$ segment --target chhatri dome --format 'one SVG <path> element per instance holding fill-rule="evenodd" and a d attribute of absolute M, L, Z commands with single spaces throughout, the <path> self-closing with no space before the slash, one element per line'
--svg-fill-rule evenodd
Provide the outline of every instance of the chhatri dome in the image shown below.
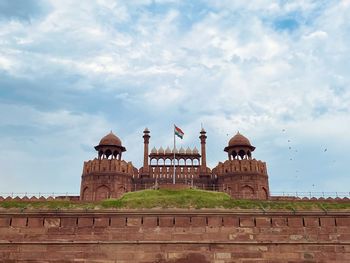
<path fill-rule="evenodd" d="M 234 147 L 240 146 L 244 146 L 248 147 L 256 149 L 255 148 L 255 147 L 251 145 L 251 144 L 248 138 L 247 138 L 238 132 L 237 133 L 237 134 L 232 137 L 229 142 L 229 146 L 236 146 Z"/>
<path fill-rule="evenodd" d="M 255 147 L 251 145 L 250 141 L 244 136 L 238 132 L 237 133 L 237 134 L 233 136 L 230 140 L 228 144 L 229 145 L 225 147 L 224 151 L 228 152 L 229 159 L 236 159 L 240 157 L 240 159 L 251 159 L 251 154 L 255 149 Z"/>
<path fill-rule="evenodd" d="M 97 146 L 95 146 L 96 151 L 98 151 L 98 155 L 99 159 L 103 158 L 107 158 L 107 160 L 110 156 L 112 159 L 117 159 L 121 160 L 121 158 L 122 152 L 126 151 L 126 148 L 122 146 L 122 143 L 120 139 L 111 131 L 111 132 L 102 138 Z"/>
<path fill-rule="evenodd" d="M 113 146 L 121 146 L 122 144 L 121 140 L 111 131 L 110 133 L 103 137 L 100 141 L 99 145 L 102 146 L 108 146 L 106 145 Z"/>

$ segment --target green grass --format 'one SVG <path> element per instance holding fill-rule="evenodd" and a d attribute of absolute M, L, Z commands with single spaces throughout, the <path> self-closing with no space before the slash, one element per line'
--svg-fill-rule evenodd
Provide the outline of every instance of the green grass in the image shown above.
<path fill-rule="evenodd" d="M 24 210 L 27 209 L 48 209 L 52 210 L 81 209 L 139 209 L 162 208 L 190 208 L 194 209 L 209 208 L 236 209 L 282 210 L 294 211 L 299 210 L 317 210 L 350 209 L 350 202 L 329 202 L 325 201 L 321 202 L 317 201 L 269 201 L 243 200 L 231 199 L 229 195 L 219 192 L 205 191 L 192 189 L 172 190 L 160 189 L 162 190 L 146 190 L 127 193 L 118 199 L 110 199 L 98 202 L 81 202 L 59 201 L 55 200 L 51 201 L 4 201 L 0 202 L 0 206 L 4 209 L 16 208 Z"/>
<path fill-rule="evenodd" d="M 131 208 L 204 208 L 214 208 L 220 206 L 233 200 L 225 193 L 189 189 L 181 190 L 169 190 L 163 189 L 161 190 L 146 190 L 128 193 L 119 199 L 114 199 L 106 200 L 101 202 L 102 207 L 108 208 L 111 207 L 124 208 L 122 207 Z"/>

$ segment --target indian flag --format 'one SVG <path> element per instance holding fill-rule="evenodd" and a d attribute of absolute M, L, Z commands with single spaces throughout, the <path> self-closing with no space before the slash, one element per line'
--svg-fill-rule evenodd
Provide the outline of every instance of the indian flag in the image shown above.
<path fill-rule="evenodd" d="M 174 131 L 175 135 L 176 135 L 182 139 L 183 139 L 184 133 L 180 128 L 175 125 L 174 126 Z"/>

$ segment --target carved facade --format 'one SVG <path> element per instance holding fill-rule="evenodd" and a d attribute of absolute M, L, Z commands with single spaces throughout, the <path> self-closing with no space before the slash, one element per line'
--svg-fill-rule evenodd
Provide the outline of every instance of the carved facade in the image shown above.
<path fill-rule="evenodd" d="M 228 154 L 228 160 L 221 162 L 211 170 L 206 164 L 206 131 L 202 129 L 199 137 L 201 145 L 200 153 L 196 147 L 175 149 L 161 147 L 157 150 L 154 146 L 149 154 L 150 131 L 146 128 L 144 132 L 144 157 L 143 166 L 139 169 L 135 168 L 132 163 L 122 160 L 122 154 L 126 149 L 119 138 L 111 132 L 101 139 L 100 143 L 95 147 L 98 157 L 84 163 L 81 185 L 80 199 L 86 201 L 94 201 L 109 198 L 117 198 L 127 192 L 164 186 L 181 187 L 191 187 L 210 190 L 223 191 L 235 198 L 250 199 L 269 199 L 269 192 L 268 177 L 266 163 L 251 158 L 255 147 L 251 145 L 248 139 L 239 133 L 232 137 L 228 146 L 224 149 Z M 174 178 L 174 168 L 175 170 L 175 181 Z"/>

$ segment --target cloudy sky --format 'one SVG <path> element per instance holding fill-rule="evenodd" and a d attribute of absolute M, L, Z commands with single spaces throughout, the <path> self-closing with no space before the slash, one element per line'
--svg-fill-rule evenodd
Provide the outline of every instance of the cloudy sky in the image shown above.
<path fill-rule="evenodd" d="M 79 1 L 71 0 L 1 0 L 0 8 L 0 192 L 65 192 L 78 193 L 83 162 L 96 156 L 94 148 L 100 138 L 112 130 L 121 138 L 127 151 L 123 157 L 139 168 L 142 164 L 143 146 L 142 131 L 147 126 L 151 132 L 151 147 L 172 146 L 174 122 L 184 130 L 185 138 L 178 144 L 199 148 L 199 132 L 202 123 L 207 132 L 208 165 L 212 168 L 227 157 L 223 149 L 229 140 L 238 130 L 249 138 L 256 149 L 254 157 L 267 162 L 272 192 L 287 191 L 350 191 L 349 151 L 350 147 L 350 1 L 311 0 L 279 1 L 264 0 L 250 1 L 213 0 L 203 1 L 153 0 L 122 1 L 112 0 Z"/>

